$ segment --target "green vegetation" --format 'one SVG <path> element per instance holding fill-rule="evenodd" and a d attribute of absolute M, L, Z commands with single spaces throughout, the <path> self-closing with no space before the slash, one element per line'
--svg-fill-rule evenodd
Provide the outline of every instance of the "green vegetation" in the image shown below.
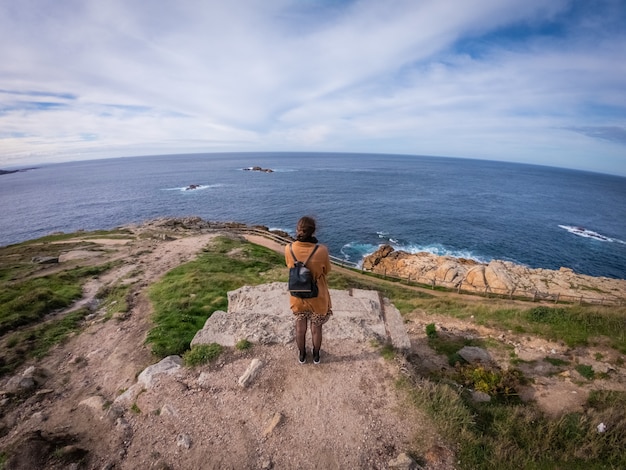
<path fill-rule="evenodd" d="M 595 338 L 604 337 L 609 341 L 608 345 L 626 355 L 626 307 L 616 307 L 574 305 L 554 307 L 540 306 L 527 307 L 515 306 L 493 299 L 489 302 L 483 302 L 472 299 L 466 300 L 445 297 L 419 298 L 414 300 L 414 306 L 432 314 L 440 314 L 466 320 L 471 319 L 478 324 L 536 336 L 555 341 L 562 341 L 570 347 L 594 344 Z"/>
<path fill-rule="evenodd" d="M 175 354 L 182 354 L 187 350 L 193 337 L 215 310 L 227 310 L 227 292 L 237 289 L 245 285 L 253 285 L 280 280 L 286 281 L 283 257 L 269 249 L 226 237 L 218 237 L 197 259 L 176 268 L 166 274 L 163 279 L 150 288 L 149 295 L 155 310 L 153 319 L 155 326 L 148 334 L 147 341 L 151 346 L 154 354 L 160 357 Z"/>
<path fill-rule="evenodd" d="M 215 342 L 210 344 L 196 345 L 184 353 L 183 358 L 185 365 L 191 367 L 202 365 L 215 360 L 223 352 L 223 347 Z"/>
<path fill-rule="evenodd" d="M 83 320 L 88 311 L 87 309 L 80 309 L 57 319 L 53 319 L 22 331 L 23 330 L 19 330 L 6 335 L 6 350 L 3 358 L 0 358 L 0 375 L 11 372 L 20 365 L 30 358 L 40 358 L 46 355 L 53 346 L 61 343 L 72 334 L 80 330 Z"/>
<path fill-rule="evenodd" d="M 19 281 L 4 282 L 0 291 L 0 336 L 18 327 L 39 322 L 43 317 L 52 312 L 69 306 L 82 295 L 82 285 L 88 277 L 95 276 L 108 269 L 109 265 L 85 268 L 77 268 L 42 277 L 30 278 Z"/>
<path fill-rule="evenodd" d="M 458 461 L 461 468 L 472 470 L 510 468 L 542 469 L 563 468 L 585 469 L 626 468 L 626 455 L 622 451 L 626 443 L 626 392 L 596 391 L 591 393 L 583 412 L 566 414 L 558 418 L 549 418 L 531 403 L 525 404 L 518 399 L 518 389 L 528 381 L 518 370 L 511 368 L 504 370 L 463 363 L 456 353 L 471 341 L 453 336 L 438 334 L 434 324 L 428 324 L 425 331 L 428 344 L 436 351 L 447 356 L 453 368 L 446 372 L 434 372 L 429 376 L 401 380 L 401 384 L 414 404 L 428 414 L 442 436 L 458 445 Z M 489 402 L 474 402 L 471 397 L 470 390 L 482 391 L 492 397 Z M 590 381 L 596 376 L 591 366 L 579 365 L 575 369 Z M 545 358 L 555 366 L 569 365 L 568 361 Z M 606 432 L 600 432 L 597 427 L 601 423 L 606 426 Z"/>
<path fill-rule="evenodd" d="M 458 369 L 457 382 L 471 389 L 482 392 L 499 399 L 503 398 L 507 399 L 517 396 L 517 389 L 525 380 L 520 372 L 514 369 L 500 370 L 491 369 L 481 366 L 462 365 Z"/>
<path fill-rule="evenodd" d="M 465 361 L 458 355 L 458 351 L 467 346 L 482 346 L 482 342 L 477 340 L 461 337 L 443 337 L 437 334 L 432 335 L 428 337 L 428 343 L 431 348 L 439 354 L 445 355 L 448 359 L 448 363 L 452 366 L 458 363 L 464 363 Z"/>
<path fill-rule="evenodd" d="M 117 314 L 123 314 L 128 313 L 130 307 L 129 304 L 128 297 L 131 289 L 131 285 L 118 284 L 112 285 L 108 285 L 100 289 L 96 295 L 97 299 L 101 300 L 100 307 L 106 310 L 105 318 L 109 319 L 113 317 Z"/>
<path fill-rule="evenodd" d="M 67 308 L 82 296 L 82 287 L 85 282 L 109 270 L 119 262 L 109 262 L 91 266 L 81 266 L 77 263 L 69 263 L 64 268 L 56 264 L 37 264 L 33 259 L 50 257 L 55 258 L 63 252 L 79 249 L 87 250 L 100 247 L 88 240 L 101 237 L 114 238 L 125 238 L 129 236 L 126 231 L 97 231 L 93 232 L 80 232 L 80 240 L 75 234 L 57 234 L 1 248 L 0 253 L 0 343 L 3 349 L 0 353 L 0 375 L 9 373 L 30 358 L 40 358 L 47 354 L 51 347 L 62 342 L 69 336 L 80 330 L 84 318 L 89 312 L 84 308 L 60 317 L 56 317 L 55 313 Z M 106 301 L 104 293 L 101 298 Z"/>
<path fill-rule="evenodd" d="M 392 345 L 388 343 L 384 343 L 380 348 L 379 351 L 381 355 L 384 359 L 389 361 L 390 360 L 394 359 L 396 352 Z"/>
<path fill-rule="evenodd" d="M 575 370 L 582 376 L 587 379 L 590 380 L 594 379 L 595 375 L 595 373 L 593 369 L 590 365 L 579 364 L 575 366 Z"/>
<path fill-rule="evenodd" d="M 241 339 L 236 343 L 235 348 L 242 351 L 245 350 L 249 349 L 252 347 L 252 343 L 246 339 Z"/>
<path fill-rule="evenodd" d="M 626 439 L 626 393 L 602 391 L 592 392 L 582 412 L 566 414 L 558 418 L 547 417 L 531 404 L 523 404 L 517 401 L 493 401 L 486 403 L 475 403 L 452 382 L 428 380 L 424 378 L 413 384 L 407 380 L 401 382 L 415 406 L 427 413 L 441 434 L 448 440 L 458 444 L 458 459 L 460 468 L 476 470 L 495 470 L 503 468 L 546 469 L 560 468 L 589 469 L 626 468 L 626 455 L 623 450 Z M 607 428 L 605 433 L 599 432 L 597 426 L 603 422 Z"/>
<path fill-rule="evenodd" d="M 570 362 L 565 360 L 559 359 L 560 358 L 545 357 L 544 360 L 549 363 L 556 367 L 565 366 L 570 364 Z"/>

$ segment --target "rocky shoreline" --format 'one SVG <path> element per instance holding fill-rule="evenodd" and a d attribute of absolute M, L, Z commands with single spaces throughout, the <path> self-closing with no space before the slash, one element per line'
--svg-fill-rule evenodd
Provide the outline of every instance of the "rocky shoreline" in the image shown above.
<path fill-rule="evenodd" d="M 494 260 L 486 264 L 470 260 L 435 255 L 423 252 L 414 254 L 396 250 L 388 245 L 383 245 L 374 253 L 364 258 L 363 269 L 386 276 L 473 293 L 486 293 L 548 300 L 621 305 L 626 302 L 626 280 L 590 276 L 575 273 L 572 269 L 563 267 L 558 270 L 535 269 L 501 260 Z"/>
<path fill-rule="evenodd" d="M 389 245 L 382 245 L 377 251 L 365 257 L 362 264 L 363 269 L 371 272 L 423 284 L 442 287 L 468 293 L 490 294 L 539 300 L 612 305 L 622 305 L 626 303 L 626 280 L 590 276 L 576 273 L 570 268 L 562 267 L 558 270 L 531 268 L 507 261 L 493 260 L 487 264 L 468 259 L 439 256 L 424 252 L 413 254 L 397 250 Z M 163 218 L 141 223 L 142 229 L 164 229 L 171 233 L 206 233 L 216 230 L 256 230 L 270 234 L 268 227 L 257 225 L 252 226 L 236 222 L 211 222 L 198 217 L 187 217 L 183 218 Z M 286 232 L 272 230 L 270 233 L 288 239 L 292 238 Z"/>
<path fill-rule="evenodd" d="M 389 245 L 382 245 L 377 251 L 365 257 L 362 264 L 364 270 L 386 276 L 428 285 L 448 288 L 459 292 L 488 294 L 541 300 L 613 305 L 623 305 L 626 301 L 626 280 L 577 274 L 572 269 L 563 267 L 558 270 L 531 268 L 506 261 L 494 260 L 486 264 L 467 259 L 439 256 L 424 252 L 413 254 L 396 250 Z M 259 225 L 248 225 L 244 223 L 208 221 L 196 216 L 178 218 L 168 217 L 155 219 L 136 224 L 129 224 L 126 228 L 146 232 L 167 239 L 194 234 L 205 234 L 217 231 L 255 232 L 270 237 L 274 235 L 285 240 L 292 239 L 288 233 Z M 43 259 L 34 261 L 44 263 L 58 261 Z"/>

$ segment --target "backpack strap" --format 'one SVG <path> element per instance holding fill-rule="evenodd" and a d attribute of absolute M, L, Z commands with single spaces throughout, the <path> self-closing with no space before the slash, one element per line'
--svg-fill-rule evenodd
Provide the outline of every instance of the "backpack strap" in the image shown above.
<path fill-rule="evenodd" d="M 316 244 L 313 250 L 304 263 L 305 267 L 309 261 L 314 254 L 317 250 L 318 249 L 318 245 Z"/>
<path fill-rule="evenodd" d="M 298 262 L 298 261 L 293 251 L 292 244 L 289 244 L 289 248 L 293 259 L 294 260 L 294 264 Z"/>
<path fill-rule="evenodd" d="M 313 250 L 304 263 L 304 266 L 306 266 L 309 261 L 314 254 L 317 250 L 319 246 L 320 245 L 316 244 Z M 292 244 L 289 244 L 289 247 L 290 251 L 295 263 L 299 262 L 298 261 L 293 251 Z"/>

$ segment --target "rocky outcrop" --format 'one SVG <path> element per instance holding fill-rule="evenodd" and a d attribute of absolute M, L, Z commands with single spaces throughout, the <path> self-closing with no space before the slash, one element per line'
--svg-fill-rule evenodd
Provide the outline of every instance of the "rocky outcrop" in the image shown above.
<path fill-rule="evenodd" d="M 267 168 L 263 168 L 259 166 L 256 166 L 252 167 L 244 168 L 245 171 L 255 171 L 267 173 L 272 173 L 274 170 Z"/>
<path fill-rule="evenodd" d="M 486 264 L 466 259 L 435 255 L 423 252 L 413 254 L 394 250 L 390 245 L 383 245 L 374 253 L 366 257 L 363 262 L 363 269 L 388 276 L 416 282 L 472 292 L 512 295 L 536 298 L 546 298 L 554 300 L 617 303 L 626 301 L 626 280 L 587 276 L 575 273 L 572 269 L 563 267 L 559 270 L 535 269 L 500 260 L 494 260 Z"/>

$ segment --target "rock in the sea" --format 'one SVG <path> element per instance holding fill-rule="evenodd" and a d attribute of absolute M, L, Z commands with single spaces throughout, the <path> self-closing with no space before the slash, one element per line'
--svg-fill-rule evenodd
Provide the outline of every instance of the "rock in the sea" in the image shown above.
<path fill-rule="evenodd" d="M 255 171 L 267 173 L 271 173 L 275 170 L 273 170 L 269 168 L 263 168 L 259 166 L 254 166 L 252 167 L 244 168 L 244 170 L 249 171 Z"/>

